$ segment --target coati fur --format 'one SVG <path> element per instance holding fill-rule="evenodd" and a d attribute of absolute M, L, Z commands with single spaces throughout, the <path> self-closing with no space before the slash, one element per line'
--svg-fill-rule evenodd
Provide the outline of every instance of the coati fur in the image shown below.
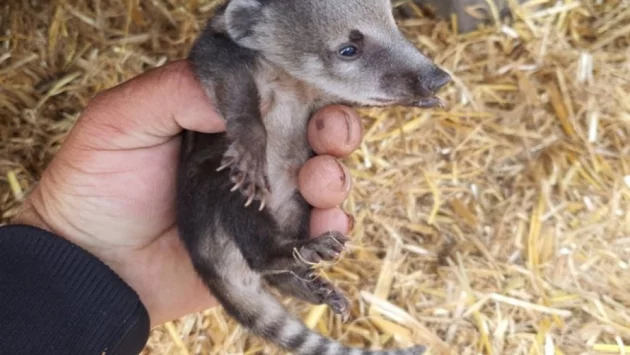
<path fill-rule="evenodd" d="M 199 81 L 226 124 L 226 133 L 211 134 L 184 131 L 177 180 L 177 220 L 179 232 L 198 274 L 229 315 L 252 332 L 285 349 L 301 355 L 384 354 L 422 354 L 426 347 L 418 346 L 405 350 L 373 351 L 348 348 L 312 331 L 283 307 L 265 288 L 271 285 L 282 293 L 313 304 L 327 304 L 335 312 L 345 317 L 349 315 L 349 302 L 338 289 L 315 273 L 313 263 L 337 258 L 348 240 L 341 233 L 331 232 L 316 238 L 309 238 L 309 217 L 311 208 L 297 190 L 297 171 L 313 154 L 305 137 L 310 116 L 322 107 L 332 104 L 367 106 L 401 105 L 432 108 L 442 103 L 434 94 L 452 79 L 419 51 L 397 28 L 389 0 L 230 0 L 218 9 L 194 44 L 188 58 Z"/>

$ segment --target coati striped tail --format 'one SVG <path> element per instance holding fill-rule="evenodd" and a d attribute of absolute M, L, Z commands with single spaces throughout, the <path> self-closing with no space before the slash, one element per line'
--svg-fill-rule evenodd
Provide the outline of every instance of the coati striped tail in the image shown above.
<path fill-rule="evenodd" d="M 224 307 L 236 320 L 255 334 L 264 338 L 298 355 L 423 355 L 426 349 L 422 345 L 406 349 L 373 351 L 346 347 L 309 329 L 305 324 L 292 315 L 271 295 L 261 288 L 256 290 L 252 289 L 245 292 L 242 288 L 229 291 L 226 287 L 227 294 L 241 294 L 235 298 L 223 299 Z"/>
<path fill-rule="evenodd" d="M 212 261 L 200 262 L 197 258 L 196 268 L 202 279 L 212 292 L 213 296 L 221 303 L 227 313 L 248 330 L 257 335 L 297 355 L 423 355 L 426 349 L 419 346 L 404 350 L 372 351 L 346 347 L 309 329 L 305 324 L 294 316 L 275 298 L 264 288 L 261 275 L 250 268 L 241 253 L 232 240 L 219 231 L 214 234 L 214 248 L 209 250 L 221 251 L 214 254 Z M 198 250 L 204 250 L 203 245 Z"/>

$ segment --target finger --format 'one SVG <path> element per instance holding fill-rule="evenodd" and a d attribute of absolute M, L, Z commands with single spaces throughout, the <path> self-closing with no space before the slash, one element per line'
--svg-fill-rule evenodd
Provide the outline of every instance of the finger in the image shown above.
<path fill-rule="evenodd" d="M 298 175 L 298 187 L 302 195 L 311 206 L 318 208 L 332 208 L 339 205 L 348 197 L 352 184 L 351 177 L 346 167 L 331 156 L 321 155 L 310 159 L 302 167 Z"/>
<path fill-rule="evenodd" d="M 313 209 L 311 214 L 310 227 L 311 237 L 317 237 L 331 231 L 339 232 L 345 235 L 349 234 L 352 230 L 354 225 L 354 218 L 348 215 L 342 210 L 339 208 L 333 208 L 329 209 Z"/>
<path fill-rule="evenodd" d="M 90 130 L 89 134 L 82 135 L 93 148 L 105 150 L 112 149 L 134 149 L 158 145 L 170 139 L 185 129 L 209 133 L 223 131 L 225 128 L 223 120 L 215 111 L 210 100 L 193 73 L 188 62 L 181 60 L 147 72 L 133 79 L 100 94 L 89 103 L 77 126 L 76 130 Z"/>
<path fill-rule="evenodd" d="M 308 131 L 308 137 L 309 143 L 313 149 L 318 154 L 325 154 L 334 156 L 340 158 L 350 155 L 361 143 L 363 131 L 359 114 L 354 110 L 349 107 L 340 105 L 332 105 L 324 108 L 315 113 L 315 114 L 309 122 Z"/>

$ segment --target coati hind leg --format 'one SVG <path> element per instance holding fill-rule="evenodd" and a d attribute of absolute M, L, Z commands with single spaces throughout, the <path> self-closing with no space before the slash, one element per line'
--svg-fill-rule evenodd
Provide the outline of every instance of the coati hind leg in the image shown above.
<path fill-rule="evenodd" d="M 265 275 L 267 282 L 286 295 L 292 296 L 313 304 L 326 304 L 336 313 L 342 315 L 345 321 L 349 314 L 349 303 L 344 295 L 331 283 L 316 274 L 313 265 L 321 261 L 331 261 L 337 258 L 343 250 L 348 239 L 340 233 L 331 232 L 318 237 L 293 243 L 294 256 L 279 260 L 270 267 L 271 272 Z"/>
<path fill-rule="evenodd" d="M 300 262 L 300 264 L 293 262 L 292 265 L 277 265 L 282 268 L 265 275 L 266 281 L 285 295 L 294 297 L 315 305 L 326 304 L 337 314 L 341 314 L 344 320 L 348 318 L 350 309 L 348 301 L 341 291 L 328 281 L 317 275 L 312 267 Z"/>

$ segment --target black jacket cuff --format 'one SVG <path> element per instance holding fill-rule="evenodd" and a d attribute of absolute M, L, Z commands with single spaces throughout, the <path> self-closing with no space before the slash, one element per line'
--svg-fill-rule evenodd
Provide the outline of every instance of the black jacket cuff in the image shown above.
<path fill-rule="evenodd" d="M 5 354 L 53 355 L 57 354 L 134 355 L 141 352 L 148 338 L 150 325 L 148 313 L 137 294 L 116 273 L 94 256 L 66 240 L 43 230 L 31 226 L 13 225 L 0 227 L 0 353 Z"/>

